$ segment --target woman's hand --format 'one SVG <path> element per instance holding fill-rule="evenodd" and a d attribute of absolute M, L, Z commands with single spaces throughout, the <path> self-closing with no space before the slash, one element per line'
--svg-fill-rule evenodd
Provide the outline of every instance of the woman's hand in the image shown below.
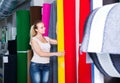
<path fill-rule="evenodd" d="M 64 56 L 64 52 L 58 52 L 57 51 L 56 56 Z"/>

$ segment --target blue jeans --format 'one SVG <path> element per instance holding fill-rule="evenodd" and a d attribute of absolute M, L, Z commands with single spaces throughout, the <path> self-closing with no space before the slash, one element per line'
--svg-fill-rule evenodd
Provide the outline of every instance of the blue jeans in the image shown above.
<path fill-rule="evenodd" d="M 49 75 L 49 73 L 50 69 L 49 71 L 50 67 L 50 66 L 49 62 L 48 64 L 43 64 L 31 62 L 30 65 L 30 75 L 32 83 L 48 83 Z"/>

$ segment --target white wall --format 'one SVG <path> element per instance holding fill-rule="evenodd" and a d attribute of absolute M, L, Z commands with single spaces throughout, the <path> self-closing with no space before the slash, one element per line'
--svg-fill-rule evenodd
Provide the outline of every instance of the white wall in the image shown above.
<path fill-rule="evenodd" d="M 51 3 L 56 0 L 45 0 L 46 3 Z"/>
<path fill-rule="evenodd" d="M 51 3 L 56 0 L 31 0 L 31 6 L 43 6 L 44 3 Z"/>

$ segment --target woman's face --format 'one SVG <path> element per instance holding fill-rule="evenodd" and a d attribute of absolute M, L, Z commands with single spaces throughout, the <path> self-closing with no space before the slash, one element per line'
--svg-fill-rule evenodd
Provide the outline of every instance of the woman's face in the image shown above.
<path fill-rule="evenodd" d="M 41 34 L 44 34 L 45 32 L 45 27 L 43 23 L 41 23 L 43 22 L 39 23 L 35 26 L 37 26 L 37 30 L 36 31 Z"/>

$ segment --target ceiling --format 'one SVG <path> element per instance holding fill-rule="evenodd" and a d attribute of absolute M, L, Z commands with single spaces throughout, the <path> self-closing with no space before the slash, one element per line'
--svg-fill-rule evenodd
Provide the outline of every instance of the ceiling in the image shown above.
<path fill-rule="evenodd" d="M 20 5 L 25 2 L 29 0 L 0 0 L 0 20 L 1 20 L 11 15 L 14 10 Z"/>

